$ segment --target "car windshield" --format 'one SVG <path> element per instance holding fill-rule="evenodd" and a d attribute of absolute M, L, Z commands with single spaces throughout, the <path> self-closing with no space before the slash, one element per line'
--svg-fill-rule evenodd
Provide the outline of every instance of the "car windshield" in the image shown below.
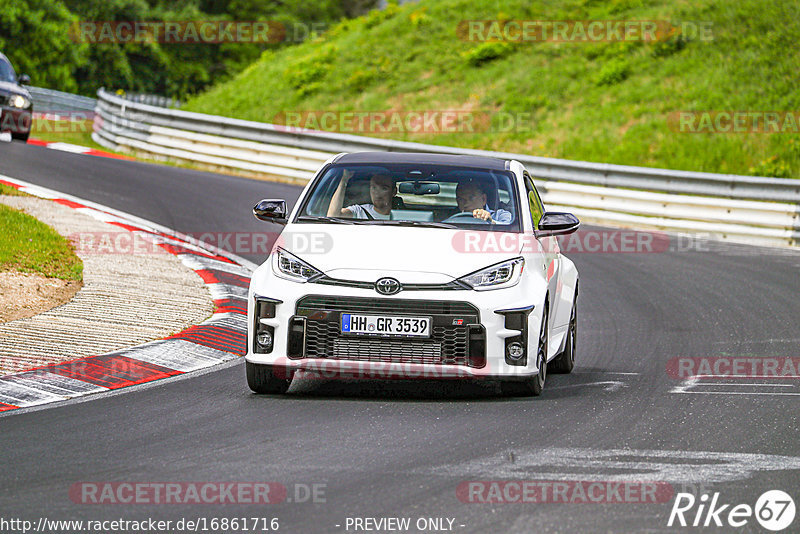
<path fill-rule="evenodd" d="M 10 63 L 4 59 L 0 58 L 0 81 L 16 83 L 16 78 L 15 73 Z"/>
<path fill-rule="evenodd" d="M 510 171 L 489 170 L 437 165 L 391 164 L 332 165 L 314 183 L 295 221 L 299 222 L 364 224 L 450 228 L 462 228 L 510 232 L 520 232 L 516 184 Z"/>

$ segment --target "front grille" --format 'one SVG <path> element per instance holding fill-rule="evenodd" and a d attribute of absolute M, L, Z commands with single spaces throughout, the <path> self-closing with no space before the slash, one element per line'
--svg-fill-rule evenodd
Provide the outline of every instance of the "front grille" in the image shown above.
<path fill-rule="evenodd" d="M 300 300 L 297 305 L 298 310 L 302 309 L 316 311 L 342 311 L 350 313 L 367 313 L 376 314 L 385 313 L 390 314 L 395 313 L 411 315 L 415 314 L 428 315 L 449 315 L 478 316 L 479 312 L 473 305 L 463 302 L 392 299 L 368 298 L 360 297 L 356 298 L 328 296 L 309 296 Z"/>
<path fill-rule="evenodd" d="M 433 364 L 444 363 L 441 358 L 442 348 L 440 343 L 432 342 L 414 342 L 410 343 L 399 340 L 376 340 L 372 342 L 355 339 L 345 339 L 339 338 L 334 340 L 333 347 L 333 358 L 363 361 L 377 361 L 407 363 L 422 363 Z M 450 363 L 459 363 L 455 361 Z"/>
<path fill-rule="evenodd" d="M 469 352 L 469 324 L 479 324 L 479 314 L 476 308 L 469 303 L 441 301 L 415 301 L 396 299 L 374 299 L 316 296 L 310 296 L 299 300 L 296 315 L 305 317 L 305 357 L 310 358 L 399 363 L 470 365 Z M 430 316 L 432 320 L 432 336 L 424 339 L 369 336 L 342 335 L 340 329 L 340 313 L 397 314 Z"/>
<path fill-rule="evenodd" d="M 309 320 L 306 324 L 306 357 L 317 358 L 404 363 L 448 364 L 467 365 L 467 330 L 465 326 L 448 328 L 434 326 L 431 339 L 405 339 L 369 337 L 341 336 L 338 322 L 326 322 Z"/>

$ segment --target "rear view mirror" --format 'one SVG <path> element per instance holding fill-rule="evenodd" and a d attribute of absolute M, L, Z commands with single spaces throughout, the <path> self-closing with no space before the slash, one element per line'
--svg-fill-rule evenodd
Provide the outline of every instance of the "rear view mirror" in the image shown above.
<path fill-rule="evenodd" d="M 30 77 L 26 74 L 21 74 L 18 80 L 18 81 L 20 85 L 30 85 L 31 81 Z"/>
<path fill-rule="evenodd" d="M 280 224 L 286 224 L 287 220 L 287 210 L 286 201 L 281 199 L 263 199 L 253 209 L 253 213 L 256 218 L 263 221 L 272 222 Z"/>
<path fill-rule="evenodd" d="M 573 214 L 561 212 L 545 212 L 542 216 L 538 224 L 538 228 L 535 232 L 536 237 L 546 237 L 569 234 L 574 232 L 580 227 L 580 221 Z"/>
<path fill-rule="evenodd" d="M 401 182 L 398 186 L 398 192 L 402 194 L 417 195 L 431 195 L 440 193 L 440 188 L 439 183 L 433 182 L 425 182 L 416 181 L 412 182 Z"/>

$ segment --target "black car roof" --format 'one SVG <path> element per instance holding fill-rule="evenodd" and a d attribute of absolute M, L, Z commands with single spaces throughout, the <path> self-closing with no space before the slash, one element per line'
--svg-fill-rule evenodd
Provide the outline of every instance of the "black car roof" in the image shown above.
<path fill-rule="evenodd" d="M 491 157 L 441 154 L 419 153 L 385 152 L 358 152 L 344 154 L 335 160 L 335 164 L 366 163 L 396 163 L 445 165 L 495 170 L 506 170 L 508 166 L 506 160 Z"/>

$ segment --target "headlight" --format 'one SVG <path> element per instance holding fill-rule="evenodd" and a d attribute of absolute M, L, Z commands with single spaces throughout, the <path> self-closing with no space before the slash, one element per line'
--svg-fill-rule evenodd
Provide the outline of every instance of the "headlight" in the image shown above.
<path fill-rule="evenodd" d="M 273 255 L 273 272 L 279 277 L 302 283 L 312 280 L 322 275 L 323 273 L 295 256 L 278 247 Z"/>
<path fill-rule="evenodd" d="M 497 289 L 514 286 L 519 282 L 524 265 L 524 259 L 520 257 L 503 262 L 472 273 L 460 278 L 459 281 L 467 284 L 475 290 L 482 290 Z"/>
<path fill-rule="evenodd" d="M 26 98 L 20 95 L 14 95 L 9 98 L 9 103 L 11 106 L 24 109 L 30 106 L 30 101 Z"/>

